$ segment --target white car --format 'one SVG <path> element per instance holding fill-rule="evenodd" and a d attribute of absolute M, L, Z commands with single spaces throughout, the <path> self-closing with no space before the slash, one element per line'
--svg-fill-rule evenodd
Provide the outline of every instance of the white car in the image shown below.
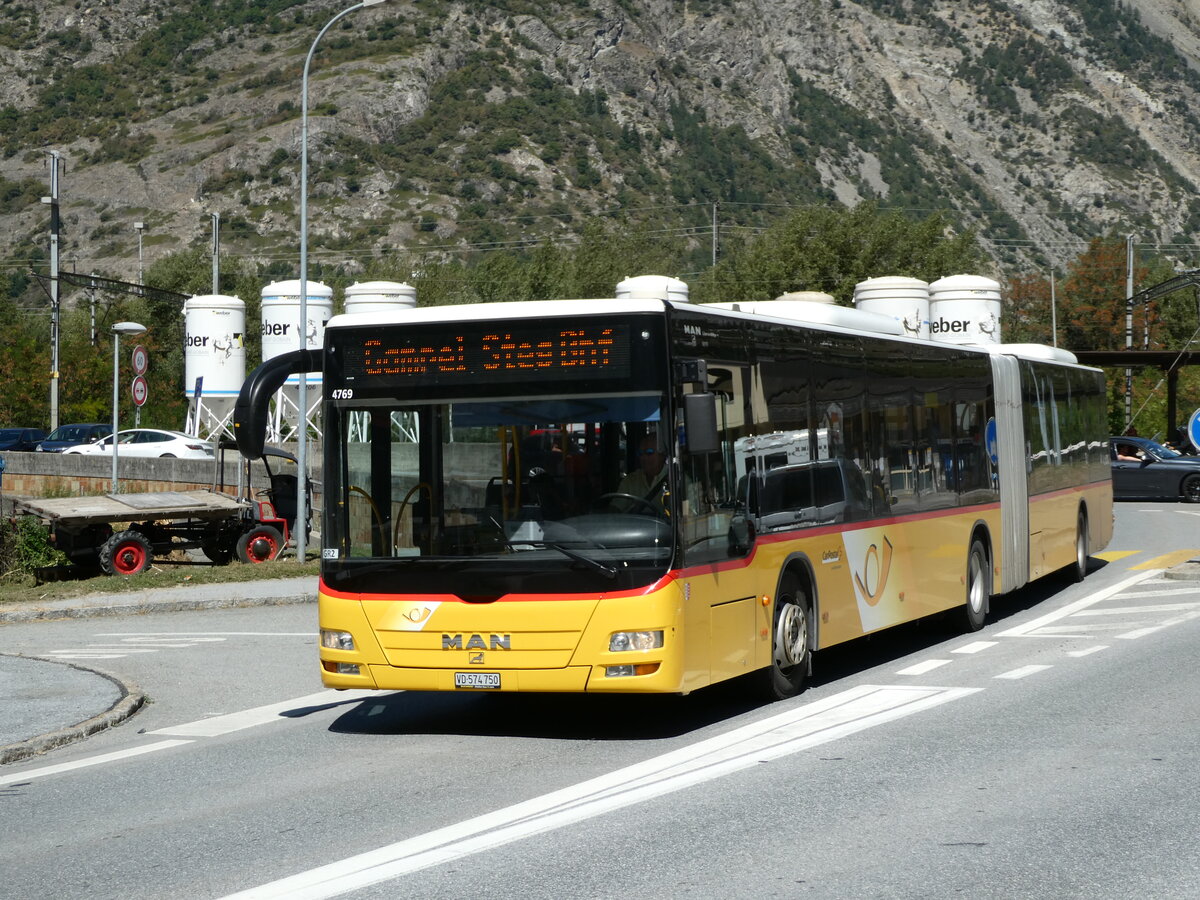
<path fill-rule="evenodd" d="M 131 429 L 118 432 L 118 457 L 135 457 L 209 459 L 214 458 L 213 444 L 183 433 L 154 429 Z M 63 451 L 64 454 L 97 455 L 112 455 L 112 435 L 92 443 L 70 447 Z"/>

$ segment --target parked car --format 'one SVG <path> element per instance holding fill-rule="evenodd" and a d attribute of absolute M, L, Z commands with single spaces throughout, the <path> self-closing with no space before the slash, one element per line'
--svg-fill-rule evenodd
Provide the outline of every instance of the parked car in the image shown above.
<path fill-rule="evenodd" d="M 42 452 L 62 452 L 69 447 L 89 443 L 112 433 L 112 424 L 98 423 L 62 425 L 55 429 L 43 440 L 38 443 L 35 449 Z"/>
<path fill-rule="evenodd" d="M 45 432 L 40 429 L 30 428 L 1 428 L 0 433 L 0 451 L 27 452 L 34 451 L 39 441 L 46 438 Z"/>
<path fill-rule="evenodd" d="M 1181 500 L 1195 503 L 1200 502 L 1200 457 L 1183 455 L 1152 440 L 1136 437 L 1114 437 L 1109 440 L 1114 498 L 1124 500 L 1138 499 Z"/>
<path fill-rule="evenodd" d="M 118 432 L 117 437 L 119 445 L 118 457 L 142 457 L 211 459 L 214 455 L 212 444 L 181 432 L 152 429 L 131 429 Z M 64 450 L 64 454 L 90 455 L 112 455 L 113 439 L 110 435 L 96 442 L 72 447 Z"/>

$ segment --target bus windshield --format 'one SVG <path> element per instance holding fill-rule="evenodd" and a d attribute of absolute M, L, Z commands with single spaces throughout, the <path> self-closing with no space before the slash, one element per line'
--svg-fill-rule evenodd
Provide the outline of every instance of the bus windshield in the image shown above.
<path fill-rule="evenodd" d="M 663 395 L 654 391 L 619 394 L 551 394 L 397 403 L 379 399 L 330 403 L 327 407 L 325 511 L 324 573 L 329 586 L 349 590 L 396 590 L 402 578 L 405 591 L 426 590 L 484 598 L 515 592 L 616 590 L 650 583 L 665 573 L 674 553 L 670 485 Z"/>

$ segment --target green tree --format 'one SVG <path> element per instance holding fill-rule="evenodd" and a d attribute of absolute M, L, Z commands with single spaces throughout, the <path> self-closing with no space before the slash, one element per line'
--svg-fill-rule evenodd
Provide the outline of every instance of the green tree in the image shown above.
<path fill-rule="evenodd" d="M 915 221 L 896 211 L 878 209 L 874 204 L 864 203 L 849 211 L 839 207 L 815 207 L 799 210 L 752 241 L 726 246 L 724 258 L 698 280 L 693 289 L 694 298 L 704 302 L 770 299 L 793 290 L 821 290 L 834 295 L 840 303 L 849 304 L 857 282 L 883 275 L 901 275 L 931 281 L 946 275 L 979 270 L 984 258 L 972 231 L 955 233 L 940 212 Z"/>

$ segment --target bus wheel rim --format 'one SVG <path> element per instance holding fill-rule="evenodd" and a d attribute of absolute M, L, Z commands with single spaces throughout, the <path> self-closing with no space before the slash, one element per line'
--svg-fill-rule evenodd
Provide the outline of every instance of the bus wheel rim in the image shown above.
<path fill-rule="evenodd" d="M 777 623 L 775 639 L 775 663 L 781 668 L 792 668 L 803 661 L 807 648 L 807 630 L 803 610 L 796 603 L 786 602 L 781 610 Z"/>
<path fill-rule="evenodd" d="M 968 602 L 972 611 L 979 612 L 984 609 L 984 588 L 983 567 L 981 557 L 977 553 L 972 555 L 970 565 L 970 583 L 968 597 Z"/>

